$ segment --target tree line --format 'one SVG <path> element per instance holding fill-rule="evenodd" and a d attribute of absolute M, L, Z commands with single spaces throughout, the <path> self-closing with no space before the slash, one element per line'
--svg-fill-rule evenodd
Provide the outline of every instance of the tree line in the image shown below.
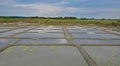
<path fill-rule="evenodd" d="M 87 20 L 97 20 L 94 18 L 80 18 L 72 16 L 59 17 L 46 17 L 34 16 L 24 17 L 26 16 L 0 16 L 0 18 L 33 18 L 46 19 L 74 19 Z M 97 19 L 100 20 L 109 20 L 111 19 L 100 18 L 102 19 Z M 119 19 L 119 21 L 120 21 L 120 20 Z"/>

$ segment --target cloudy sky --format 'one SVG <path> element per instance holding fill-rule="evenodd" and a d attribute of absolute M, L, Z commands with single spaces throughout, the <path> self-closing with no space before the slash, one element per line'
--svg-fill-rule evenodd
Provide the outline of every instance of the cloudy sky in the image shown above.
<path fill-rule="evenodd" d="M 120 18 L 120 0 L 0 0 L 0 16 L 71 16 L 82 17 L 86 17 L 103 18 Z"/>

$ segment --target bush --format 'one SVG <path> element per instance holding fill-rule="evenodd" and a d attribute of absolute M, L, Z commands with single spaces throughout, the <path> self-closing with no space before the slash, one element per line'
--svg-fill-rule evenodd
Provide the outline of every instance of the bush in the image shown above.
<path fill-rule="evenodd" d="M 117 20 L 117 22 L 120 22 L 120 20 Z"/>

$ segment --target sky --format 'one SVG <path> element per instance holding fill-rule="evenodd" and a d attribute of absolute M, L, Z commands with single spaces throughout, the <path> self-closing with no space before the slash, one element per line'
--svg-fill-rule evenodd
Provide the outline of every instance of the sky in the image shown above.
<path fill-rule="evenodd" d="M 91 18 L 107 18 L 120 19 L 120 0 L 0 0 L 0 16 L 33 16 L 50 17 L 56 17 L 63 16 L 61 17 L 68 16 L 82 17 Z"/>

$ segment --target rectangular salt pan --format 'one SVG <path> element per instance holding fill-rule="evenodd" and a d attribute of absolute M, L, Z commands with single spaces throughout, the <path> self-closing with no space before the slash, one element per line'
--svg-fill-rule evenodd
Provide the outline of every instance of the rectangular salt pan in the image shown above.
<path fill-rule="evenodd" d="M 37 28 L 35 29 L 62 29 L 62 27 L 56 26 L 46 26 Z"/>
<path fill-rule="evenodd" d="M 3 26 L 5 27 L 0 27 L 0 29 L 6 29 L 17 28 L 15 27 L 11 27 Z"/>
<path fill-rule="evenodd" d="M 120 34 L 120 30 L 119 32 L 110 30 L 106 30 L 106 31 L 117 34 Z"/>
<path fill-rule="evenodd" d="M 67 40 L 65 39 L 23 39 L 18 42 L 16 43 L 19 44 L 67 44 Z"/>
<path fill-rule="evenodd" d="M 70 32 L 94 32 L 101 33 L 105 33 L 105 32 L 98 30 L 85 30 L 73 29 L 69 29 Z"/>
<path fill-rule="evenodd" d="M 69 32 L 83 32 L 83 31 L 81 31 L 79 29 L 69 29 Z M 84 32 L 85 32 L 85 31 Z"/>
<path fill-rule="evenodd" d="M 120 47 L 118 46 L 87 46 L 83 47 L 87 52 L 93 59 L 94 61 L 95 59 L 95 61 L 98 65 L 99 66 L 120 66 Z"/>
<path fill-rule="evenodd" d="M 11 29 L 0 29 L 0 32 L 2 32 L 10 30 Z"/>
<path fill-rule="evenodd" d="M 87 34 L 95 34 L 95 32 L 87 32 Z"/>
<path fill-rule="evenodd" d="M 88 66 L 79 52 L 76 47 L 68 46 L 63 47 L 65 46 L 14 46 L 16 47 L 11 47 L 7 49 L 3 52 L 0 55 L 0 66 Z"/>
<path fill-rule="evenodd" d="M 8 32 L 2 33 L 0 33 L 0 37 L 8 36 L 13 35 L 16 33 L 22 32 L 29 29 L 30 28 L 21 28 L 13 30 L 12 30 Z"/>
<path fill-rule="evenodd" d="M 118 36 L 111 34 L 72 34 L 74 38 L 120 38 L 120 36 Z"/>
<path fill-rule="evenodd" d="M 107 44 L 120 44 L 120 40 L 84 40 L 74 39 L 72 40 L 74 44 L 104 44 L 102 45 Z"/>
<path fill-rule="evenodd" d="M 23 33 L 16 36 L 17 37 L 34 37 L 32 38 L 37 37 L 64 37 L 64 34 L 60 33 Z"/>
<path fill-rule="evenodd" d="M 31 30 L 27 32 L 32 32 L 41 33 L 52 32 L 64 32 L 61 30 L 46 30 L 42 29 L 44 30 Z"/>
<path fill-rule="evenodd" d="M 4 39 L 0 38 L 0 48 L 4 47 L 8 45 L 16 39 Z"/>

